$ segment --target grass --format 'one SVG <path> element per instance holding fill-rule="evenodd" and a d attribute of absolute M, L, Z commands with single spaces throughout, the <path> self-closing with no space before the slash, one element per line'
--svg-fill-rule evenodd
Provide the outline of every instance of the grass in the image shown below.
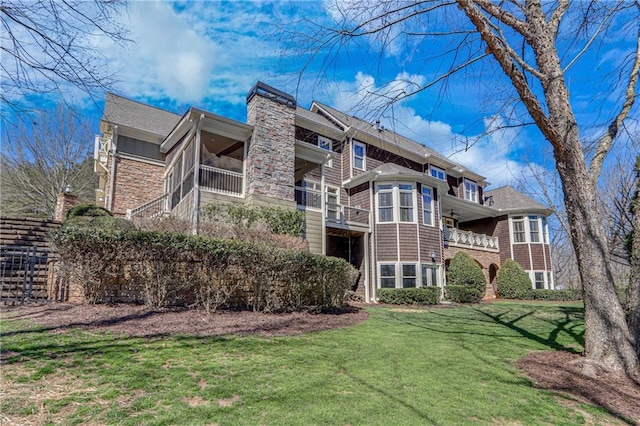
<path fill-rule="evenodd" d="M 576 303 L 519 303 L 497 302 L 492 304 L 420 310 L 371 307 L 368 321 L 352 327 L 292 337 L 273 338 L 243 337 L 208 338 L 184 336 L 133 338 L 76 330 L 53 334 L 25 322 L 4 319 L 2 323 L 3 379 L 2 416 L 24 423 L 156 425 L 183 424 L 343 425 L 488 424 L 598 424 L 616 421 L 602 409 L 577 403 L 568 404 L 548 391 L 536 389 L 513 365 L 530 350 L 583 350 L 583 309 Z"/>

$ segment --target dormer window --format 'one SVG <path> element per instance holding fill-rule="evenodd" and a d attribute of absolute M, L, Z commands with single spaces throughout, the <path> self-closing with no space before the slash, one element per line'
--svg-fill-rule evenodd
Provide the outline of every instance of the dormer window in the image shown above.
<path fill-rule="evenodd" d="M 446 172 L 441 168 L 432 165 L 429 166 L 430 176 L 431 176 L 437 179 L 442 180 L 446 180 Z"/>
<path fill-rule="evenodd" d="M 478 201 L 478 188 L 476 182 L 465 178 L 464 181 L 464 198 L 465 200 L 477 203 Z"/>

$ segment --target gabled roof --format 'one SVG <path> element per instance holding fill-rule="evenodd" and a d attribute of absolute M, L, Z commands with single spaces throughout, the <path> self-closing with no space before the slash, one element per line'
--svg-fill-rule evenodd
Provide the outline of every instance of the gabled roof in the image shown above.
<path fill-rule="evenodd" d="M 505 186 L 484 192 L 485 199 L 491 196 L 493 204 L 487 203 L 491 207 L 500 211 L 509 212 L 529 212 L 533 213 L 540 212 L 548 215 L 553 212 L 548 208 L 510 186 Z"/>
<path fill-rule="evenodd" d="M 114 125 L 123 126 L 161 136 L 166 137 L 177 124 L 181 118 L 180 115 L 113 94 L 114 93 L 107 93 L 102 120 Z"/>
<path fill-rule="evenodd" d="M 356 139 L 379 146 L 384 149 L 389 149 L 390 146 L 396 147 L 403 151 L 403 157 L 407 154 L 414 156 L 422 163 L 428 162 L 440 167 L 447 168 L 450 172 L 459 173 L 459 176 L 466 176 L 482 183 L 487 184 L 485 177 L 479 174 L 467 169 L 448 159 L 436 151 L 428 147 L 390 130 L 386 129 L 379 129 L 374 125 L 364 120 L 349 115 L 331 107 L 314 100 L 311 109 L 314 112 L 326 113 L 347 127 L 347 133 L 350 133 Z"/>

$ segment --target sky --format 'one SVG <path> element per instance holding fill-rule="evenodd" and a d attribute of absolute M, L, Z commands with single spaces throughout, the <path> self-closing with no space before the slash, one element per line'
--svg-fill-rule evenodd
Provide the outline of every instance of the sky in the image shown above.
<path fill-rule="evenodd" d="M 117 21 L 129 31 L 130 43 L 121 46 L 97 37 L 92 42 L 105 60 L 104 66 L 119 79 L 111 92 L 181 114 L 191 105 L 243 122 L 246 118 L 246 94 L 259 80 L 295 96 L 300 106 L 308 108 L 315 100 L 372 122 L 379 118 L 385 127 L 426 145 L 486 177 L 493 187 L 512 183 L 530 168 L 550 167 L 551 147 L 533 125 L 521 126 L 522 106 L 513 100 L 513 93 L 500 71 L 491 61 L 479 61 L 451 78 L 389 105 L 387 99 L 412 92 L 438 79 L 453 63 L 453 54 L 459 62 L 481 49 L 477 43 L 460 48 L 459 38 L 412 39 L 396 28 L 383 34 L 386 38 L 362 36 L 337 49 L 326 45 L 316 50 L 312 58 L 309 41 L 299 37 L 300 33 L 310 34 L 321 26 L 334 27 L 336 20 L 380 12 L 381 2 L 344 0 L 338 9 L 332 2 L 202 1 L 179 2 L 133 1 Z M 621 86 L 612 84 L 634 47 L 633 31 L 622 32 L 631 25 L 623 16 L 595 43 L 571 65 L 568 76 L 573 105 L 585 139 L 602 132 L 622 91 Z M 404 27 L 405 31 L 428 28 L 432 31 L 468 27 L 454 17 L 444 14 L 428 21 L 424 20 Z M 97 92 L 92 100 L 78 92 L 72 100 L 97 126 L 105 94 Z M 574 42 L 572 31 L 566 30 L 562 62 L 567 65 L 585 47 L 587 38 Z M 638 129 L 636 106 L 628 126 Z"/>

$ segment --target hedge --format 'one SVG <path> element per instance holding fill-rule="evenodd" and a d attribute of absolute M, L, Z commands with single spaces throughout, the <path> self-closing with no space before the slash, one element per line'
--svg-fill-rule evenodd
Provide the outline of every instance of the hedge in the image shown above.
<path fill-rule="evenodd" d="M 382 288 L 377 290 L 378 302 L 390 304 L 403 304 L 408 305 L 412 304 L 419 305 L 433 305 L 438 304 L 440 296 L 440 287 L 431 286 L 430 287 L 414 288 L 400 288 L 396 289 L 388 288 Z"/>
<path fill-rule="evenodd" d="M 445 294 L 446 298 L 453 302 L 460 303 L 475 303 L 479 302 L 482 298 L 483 292 L 476 288 L 468 286 L 460 285 L 453 285 L 447 284 L 445 287 Z"/>
<path fill-rule="evenodd" d="M 532 289 L 529 294 L 531 299 L 536 300 L 561 301 L 569 301 L 576 300 L 576 293 L 572 290 L 563 290 L 541 289 Z"/>
<path fill-rule="evenodd" d="M 312 254 L 304 251 L 280 249 L 265 245 L 173 233 L 81 227 L 62 227 L 52 235 L 65 273 L 72 281 L 81 285 L 85 299 L 88 303 L 117 301 L 124 298 L 130 301 L 141 301 L 152 307 L 186 304 L 195 304 L 210 312 L 222 307 L 270 311 L 296 310 L 310 305 L 322 309 L 340 306 L 358 271 L 344 260 Z"/>

